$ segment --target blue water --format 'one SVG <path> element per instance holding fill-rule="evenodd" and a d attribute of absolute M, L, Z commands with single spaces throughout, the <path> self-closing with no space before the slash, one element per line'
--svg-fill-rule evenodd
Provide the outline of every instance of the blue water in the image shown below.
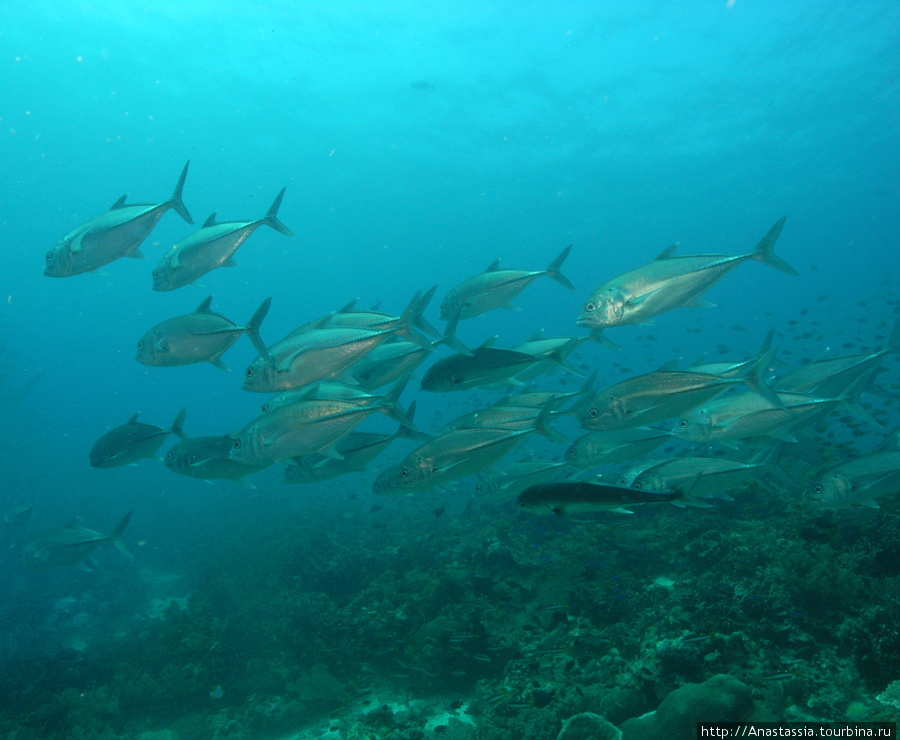
<path fill-rule="evenodd" d="M 26 528 L 2 537 L 1 619 L 8 637 L 1 663 L 53 638 L 53 605 L 67 596 L 111 603 L 124 621 L 141 606 L 120 597 L 141 568 L 181 574 L 213 571 L 239 539 L 244 563 L 272 526 L 326 512 L 331 497 L 359 495 L 357 516 L 367 512 L 373 473 L 309 489 L 284 486 L 276 467 L 254 478 L 258 491 L 180 478 L 152 461 L 112 470 L 90 469 L 87 455 L 95 439 L 139 410 L 141 420 L 165 426 L 186 405 L 188 435 L 221 434 L 242 428 L 265 398 L 240 391 L 241 372 L 255 354 L 244 338 L 224 356 L 230 374 L 211 367 L 151 368 L 133 361 L 136 342 L 152 324 L 192 310 L 210 293 L 216 310 L 242 323 L 268 295 L 274 299 L 261 333 L 268 343 L 353 299 L 398 314 L 415 291 L 438 283 L 438 297 L 500 256 L 503 266 L 540 270 L 567 244 L 575 245 L 563 270 L 578 287 L 574 293 L 541 278 L 516 300 L 521 312 L 498 311 L 462 323 L 459 336 L 471 346 L 496 333 L 510 347 L 542 327 L 548 335 L 581 335 L 574 321 L 589 290 L 679 241 L 682 252 L 745 253 L 782 214 L 788 221 L 775 249 L 802 274 L 794 279 L 755 264 L 742 265 L 706 295 L 718 309 L 683 309 L 660 316 L 652 327 L 626 327 L 608 332 L 622 352 L 586 346 L 577 357 L 607 384 L 623 377 L 611 362 L 641 373 L 675 357 L 750 355 L 770 328 L 776 329 L 786 362 L 877 347 L 886 335 L 898 300 L 900 7 L 891 2 L 484 3 L 188 3 L 52 2 L 45 0 L 0 9 L 0 160 L 5 177 L 0 214 L 3 454 L 0 510 L 33 499 L 35 511 Z M 214 211 L 226 221 L 261 217 L 281 187 L 288 187 L 279 216 L 296 237 L 261 228 L 236 254 L 236 268 L 221 269 L 174 293 L 153 293 L 149 271 L 164 252 L 192 229 L 168 212 L 143 246 L 147 259 L 114 261 L 98 273 L 53 280 L 42 276 L 43 255 L 60 237 L 128 193 L 129 202 L 163 202 L 190 158 L 184 201 L 198 226 Z M 131 508 L 136 512 L 126 535 L 138 558 L 133 565 L 109 547 L 96 552 L 97 571 L 22 572 L 15 552 L 29 537 L 73 519 L 105 533 Z M 427 429 L 474 406 L 471 398 L 422 398 L 418 421 Z M 790 321 L 800 318 L 810 333 L 802 341 Z M 896 363 L 881 384 L 896 391 Z M 888 430 L 875 430 L 864 447 L 875 447 Z M 403 503 L 390 503 L 402 522 Z"/>

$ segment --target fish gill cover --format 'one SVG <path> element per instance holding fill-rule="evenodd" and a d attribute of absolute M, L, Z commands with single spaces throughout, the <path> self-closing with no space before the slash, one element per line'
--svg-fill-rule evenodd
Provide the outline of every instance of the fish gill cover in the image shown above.
<path fill-rule="evenodd" d="M 898 196 L 896 3 L 864 3 L 492 3 L 152 3 L 62 1 L 10 5 L 0 10 L 0 154 L 3 167 L 0 412 L 3 416 L 0 734 L 20 738 L 555 738 L 569 718 L 592 712 L 629 732 L 628 719 L 726 685 L 736 719 L 895 719 L 890 687 L 900 680 L 897 430 Z M 583 507 L 516 506 L 524 490 L 579 483 Z M 662 496 L 620 494 L 629 504 L 610 506 L 589 483 L 644 487 L 649 480 Z M 587 302 L 620 308 L 637 322 L 579 322 Z M 246 368 L 279 382 L 271 394 L 247 392 Z M 192 270 L 154 290 L 153 269 L 187 270 Z M 428 370 L 442 363 L 440 393 L 421 390 Z M 615 428 L 581 425 L 602 404 Z M 110 464 L 90 465 L 95 444 Z"/>

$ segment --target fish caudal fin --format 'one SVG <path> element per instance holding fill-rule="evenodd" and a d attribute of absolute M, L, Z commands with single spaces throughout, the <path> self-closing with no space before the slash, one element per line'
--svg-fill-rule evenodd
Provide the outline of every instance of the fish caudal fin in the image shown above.
<path fill-rule="evenodd" d="M 179 412 L 171 427 L 171 433 L 174 434 L 181 439 L 185 439 L 187 438 L 183 431 L 183 425 L 186 414 L 186 408 L 182 408 Z"/>
<path fill-rule="evenodd" d="M 184 166 L 177 183 L 173 194 L 169 202 L 172 208 L 189 224 L 193 225 L 194 222 L 182 200 L 182 192 L 186 177 L 190 160 L 188 160 Z"/>
<path fill-rule="evenodd" d="M 430 289 L 420 298 L 415 317 L 413 322 L 416 327 L 425 333 L 435 337 L 441 337 L 440 332 L 423 317 L 424 312 L 430 302 L 436 291 L 437 285 L 435 285 Z"/>
<path fill-rule="evenodd" d="M 134 557 L 122 538 L 123 533 L 128 524 L 133 513 L 134 512 L 129 510 L 109 536 L 111 542 L 127 557 L 133 561 Z"/>
<path fill-rule="evenodd" d="M 396 323 L 395 333 L 418 345 L 427 351 L 432 351 L 432 343 L 421 334 L 414 328 L 422 313 L 427 306 L 427 299 L 423 304 L 421 291 L 417 291 L 406 307 Z"/>
<path fill-rule="evenodd" d="M 450 347 L 460 353 L 468 356 L 472 355 L 472 351 L 455 336 L 460 316 L 457 310 L 449 320 L 443 336 L 443 341 Z"/>
<path fill-rule="evenodd" d="M 545 270 L 545 274 L 552 279 L 570 290 L 575 290 L 575 286 L 561 273 L 560 269 L 563 263 L 568 256 L 573 245 L 569 245 L 552 261 Z"/>
<path fill-rule="evenodd" d="M 280 207 L 286 188 L 282 188 L 270 207 L 263 219 L 264 223 L 284 235 L 289 237 L 294 236 L 293 232 L 277 218 L 277 213 Z"/>
<path fill-rule="evenodd" d="M 798 276 L 799 274 L 793 267 L 774 253 L 774 245 L 778 238 L 785 223 L 786 217 L 782 217 L 770 229 L 767 233 L 760 241 L 752 254 L 752 258 L 760 262 L 792 276 Z"/>
<path fill-rule="evenodd" d="M 262 340 L 259 333 L 259 329 L 269 310 L 272 298 L 270 296 L 261 304 L 248 322 L 245 328 L 245 332 L 253 344 L 258 353 L 269 365 L 274 366 L 275 364 L 268 352 L 266 345 Z"/>

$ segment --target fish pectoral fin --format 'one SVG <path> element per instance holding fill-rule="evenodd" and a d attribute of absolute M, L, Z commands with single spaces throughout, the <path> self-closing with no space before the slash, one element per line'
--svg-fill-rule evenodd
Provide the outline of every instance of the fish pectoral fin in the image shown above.
<path fill-rule="evenodd" d="M 697 296 L 684 303 L 683 306 L 687 307 L 704 308 L 716 308 L 717 304 L 714 303 L 702 298 L 702 297 Z"/>
<path fill-rule="evenodd" d="M 170 350 L 167 340 L 161 339 L 155 343 L 154 348 L 159 352 L 169 352 Z"/>
<path fill-rule="evenodd" d="M 210 360 L 209 359 L 209 363 L 222 370 L 228 372 L 231 370 L 224 364 L 220 358 L 215 358 Z"/>
<path fill-rule="evenodd" d="M 238 263 L 232 258 L 234 257 L 230 257 L 224 261 L 221 266 L 224 267 L 236 267 Z"/>
<path fill-rule="evenodd" d="M 129 258 L 136 259 L 145 259 L 146 255 L 142 252 L 141 252 L 139 248 L 136 248 L 125 255 L 125 256 Z"/>

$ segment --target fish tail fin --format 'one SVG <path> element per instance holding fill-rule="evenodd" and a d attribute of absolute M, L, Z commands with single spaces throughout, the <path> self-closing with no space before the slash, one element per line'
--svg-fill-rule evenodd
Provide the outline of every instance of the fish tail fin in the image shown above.
<path fill-rule="evenodd" d="M 459 320 L 459 312 L 456 312 L 449 320 L 443 336 L 443 341 L 449 346 L 461 354 L 472 356 L 471 350 L 462 343 L 455 335 Z"/>
<path fill-rule="evenodd" d="M 281 205 L 286 187 L 279 192 L 266 214 L 262 220 L 267 225 L 284 235 L 289 237 L 294 236 L 293 232 L 277 218 L 277 213 Z"/>
<path fill-rule="evenodd" d="M 416 401 L 413 400 L 403 415 L 403 419 L 396 419 L 401 424 L 394 436 L 407 439 L 426 441 L 433 438 L 431 436 L 417 428 L 413 422 L 416 409 Z"/>
<path fill-rule="evenodd" d="M 553 413 L 554 399 L 550 398 L 541 409 L 533 424 L 533 431 L 546 437 L 551 440 L 560 444 L 570 445 L 572 441 L 549 426 L 549 422 Z"/>
<path fill-rule="evenodd" d="M 427 305 L 427 300 L 423 305 L 421 289 L 413 297 L 407 305 L 396 324 L 394 331 L 408 340 L 416 344 L 430 352 L 433 348 L 432 343 L 414 328 L 417 322 L 421 317 L 421 313 Z M 434 291 L 429 291 L 432 295 Z"/>
<path fill-rule="evenodd" d="M 122 535 L 129 522 L 134 510 L 126 513 L 122 519 L 109 536 L 112 543 L 118 549 L 127 557 L 133 561 L 134 557 L 122 538 Z"/>
<path fill-rule="evenodd" d="M 776 408 L 784 408 L 784 404 L 775 391 L 765 383 L 762 376 L 771 364 L 778 347 L 770 349 L 762 354 L 751 364 L 746 372 L 741 379 L 745 385 L 758 395 L 762 397 Z"/>
<path fill-rule="evenodd" d="M 182 408 L 176 417 L 171 427 L 171 433 L 174 434 L 181 439 L 185 439 L 187 438 L 183 430 L 183 425 L 186 414 L 186 408 Z"/>
<path fill-rule="evenodd" d="M 393 384 L 383 396 L 378 408 L 380 411 L 410 430 L 415 433 L 419 432 L 418 428 L 413 424 L 412 420 L 399 404 L 399 400 L 410 378 L 410 374 L 407 373 Z"/>
<path fill-rule="evenodd" d="M 273 298 L 269 297 L 259 306 L 245 327 L 245 332 L 253 344 L 259 355 L 270 365 L 274 365 L 267 348 L 259 333 L 259 329 L 269 310 Z"/>
<path fill-rule="evenodd" d="M 190 160 L 188 160 L 184 166 L 176 185 L 174 192 L 169 202 L 172 208 L 189 224 L 193 225 L 194 222 L 182 200 L 182 191 L 185 182 Z"/>
<path fill-rule="evenodd" d="M 792 276 L 799 276 L 798 272 L 784 260 L 774 253 L 774 245 L 778 238 L 784 225 L 786 217 L 783 217 L 774 224 L 763 238 L 758 243 L 752 254 L 752 258 L 760 262 Z"/>
<path fill-rule="evenodd" d="M 436 291 L 437 285 L 435 285 L 421 296 L 416 310 L 416 314 L 412 324 L 425 333 L 435 337 L 441 337 L 440 332 L 431 324 L 423 316 L 425 310 L 430 302 Z"/>
<path fill-rule="evenodd" d="M 582 379 L 585 375 L 571 365 L 567 360 L 567 356 L 577 345 L 579 341 L 577 338 L 573 338 L 561 345 L 548 355 L 547 357 L 558 365 L 568 373 Z"/>
<path fill-rule="evenodd" d="M 545 270 L 545 273 L 552 279 L 570 290 L 575 290 L 575 286 L 561 273 L 561 267 L 563 263 L 568 256 L 573 245 L 569 245 L 551 262 Z"/>
<path fill-rule="evenodd" d="M 856 418 L 871 425 L 879 427 L 882 426 L 864 406 L 860 402 L 859 397 L 861 393 L 867 386 L 871 379 L 871 375 L 867 373 L 858 378 L 837 397 L 843 404 L 847 411 Z"/>

